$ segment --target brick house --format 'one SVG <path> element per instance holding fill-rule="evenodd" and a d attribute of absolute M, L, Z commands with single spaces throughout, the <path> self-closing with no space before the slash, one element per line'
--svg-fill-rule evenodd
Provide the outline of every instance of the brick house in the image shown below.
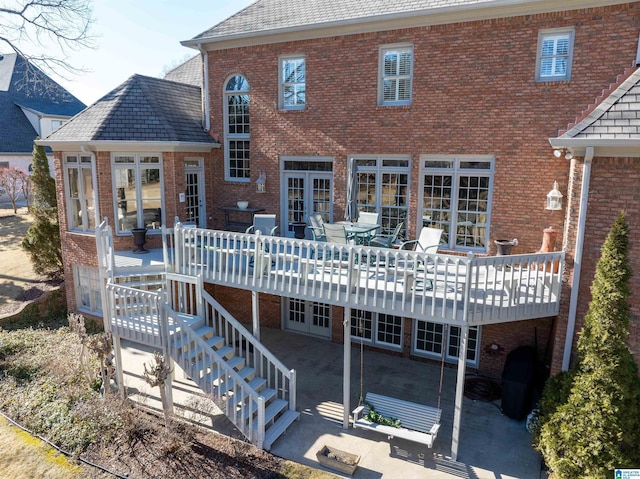
<path fill-rule="evenodd" d="M 382 229 L 391 230 L 401 222 L 404 238 L 415 238 L 425 225 L 444 230 L 438 256 L 491 262 L 496 253 L 495 240 L 518 238 L 515 256 L 539 252 L 544 230 L 552 225 L 559 233 L 554 249 L 564 251 L 562 274 L 561 295 L 554 297 L 552 282 L 542 295 L 555 309 L 528 314 L 524 307 L 501 319 L 495 311 L 475 322 L 429 314 L 414 315 L 402 306 L 397 314 L 368 302 L 350 304 L 348 296 L 317 301 L 300 289 L 288 295 L 258 279 L 251 283 L 221 278 L 219 269 L 209 275 L 193 266 L 205 260 L 182 257 L 181 273 L 203 272 L 207 292 L 242 323 L 250 324 L 258 309 L 260 325 L 320 336 L 337 342 L 362 341 L 369 347 L 420 360 L 441 360 L 472 368 L 485 375 L 499 378 L 508 352 L 520 346 L 536 346 L 539 359 L 553 373 L 567 367 L 590 296 L 589 289 L 601 245 L 618 209 L 627 211 L 632 234 L 640 228 L 636 209 L 640 144 L 639 2 L 607 1 L 485 1 L 289 2 L 261 0 L 183 44 L 200 50 L 203 67 L 202 89 L 136 75 L 42 142 L 55 150 L 62 233 L 69 309 L 101 316 L 99 263 L 93 232 L 103 216 L 112 227 L 115 251 L 131 250 L 131 228 L 147 227 L 150 247 L 161 247 L 161 224 L 171 226 L 174 216 L 201 229 L 228 230 L 231 223 L 251 223 L 251 216 L 232 207 L 240 200 L 276 216 L 282 238 L 294 237 L 293 224 L 319 212 L 327 222 L 345 219 L 352 184 L 358 211 L 379 212 Z M 519 277 L 515 302 L 537 295 L 541 287 Z M 563 198 L 561 209 L 547 209 L 547 196 L 556 181 Z M 630 347 L 640 354 L 640 324 L 633 320 Z M 345 338 L 342 318 L 363 321 L 364 329 L 351 328 L 351 338 Z M 485 299 L 495 288 L 511 288 L 514 278 L 484 285 Z M 205 232 L 194 240 L 187 229 L 174 237 L 208 245 Z M 221 253 L 231 236 L 219 236 L 212 248 Z M 68 187 L 77 176 L 87 179 L 78 189 Z M 631 253 L 634 271 L 640 268 L 633 243 Z M 640 305 L 634 295 L 632 312 L 637 317 Z M 80 206 L 84 202 L 98 206 L 89 212 Z M 547 259 L 538 259 L 529 264 L 548 264 Z M 504 266 L 490 271 L 514 271 Z M 273 254 L 267 260 L 279 266 Z"/>

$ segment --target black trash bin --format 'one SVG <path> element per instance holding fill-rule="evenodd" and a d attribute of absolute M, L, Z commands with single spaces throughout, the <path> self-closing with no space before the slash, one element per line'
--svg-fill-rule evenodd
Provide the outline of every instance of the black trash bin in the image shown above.
<path fill-rule="evenodd" d="M 521 420 L 525 418 L 531 409 L 531 398 L 535 380 L 535 368 L 536 358 L 535 349 L 531 347 L 523 346 L 512 351 L 508 354 L 502 374 L 502 395 L 501 408 L 504 414 L 513 419 L 517 420 Z"/>

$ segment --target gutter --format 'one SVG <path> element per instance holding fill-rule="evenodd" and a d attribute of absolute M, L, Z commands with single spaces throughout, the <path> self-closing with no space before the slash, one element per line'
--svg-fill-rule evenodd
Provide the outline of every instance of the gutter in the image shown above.
<path fill-rule="evenodd" d="M 562 367 L 562 371 L 568 371 L 570 363 L 576 320 L 580 278 L 582 263 L 584 240 L 590 178 L 592 160 L 594 156 L 594 146 L 587 147 L 584 162 L 581 190 L 578 224 L 576 235 L 576 245 L 574 257 L 574 266 L 571 290 L 570 304 L 563 356 Z"/>
<path fill-rule="evenodd" d="M 207 152 L 221 147 L 220 143 L 214 142 L 209 143 L 199 142 L 167 141 L 129 141 L 107 140 L 84 141 L 76 140 L 63 141 L 61 140 L 49 140 L 46 138 L 34 141 L 37 145 L 48 146 L 57 151 L 75 151 L 79 150 L 96 152 L 98 151 L 121 152 L 125 151 L 154 152 Z"/>

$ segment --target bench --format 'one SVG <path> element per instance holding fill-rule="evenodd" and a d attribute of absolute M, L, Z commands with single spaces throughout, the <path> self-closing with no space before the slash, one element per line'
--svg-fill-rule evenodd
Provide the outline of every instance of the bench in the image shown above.
<path fill-rule="evenodd" d="M 365 402 L 353 411 L 353 427 L 367 429 L 387 435 L 389 439 L 396 437 L 423 444 L 431 448 L 437 436 L 440 426 L 441 409 L 368 392 L 365 397 Z M 368 403 L 372 406 L 376 412 L 388 418 L 394 418 L 399 420 L 402 427 L 398 428 L 371 422 L 366 419 L 369 409 Z"/>

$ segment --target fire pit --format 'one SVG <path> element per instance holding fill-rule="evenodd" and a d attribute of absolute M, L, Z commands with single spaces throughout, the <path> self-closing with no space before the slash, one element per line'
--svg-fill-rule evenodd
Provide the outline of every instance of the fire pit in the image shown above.
<path fill-rule="evenodd" d="M 351 475 L 356 471 L 358 462 L 360 461 L 360 456 L 343 451 L 336 448 L 324 445 L 316 454 L 319 463 L 328 468 Z"/>

